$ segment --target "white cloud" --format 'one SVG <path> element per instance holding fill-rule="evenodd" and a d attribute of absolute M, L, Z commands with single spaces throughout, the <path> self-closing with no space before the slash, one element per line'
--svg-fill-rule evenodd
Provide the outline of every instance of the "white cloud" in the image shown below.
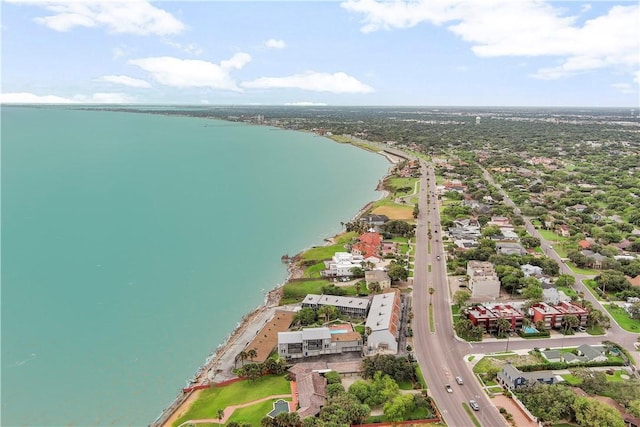
<path fill-rule="evenodd" d="M 165 43 L 168 45 L 178 49 L 186 53 L 195 55 L 199 55 L 203 53 L 203 49 L 196 44 L 191 43 L 185 44 L 180 43 L 169 40 L 165 40 Z"/>
<path fill-rule="evenodd" d="M 76 102 L 74 100 L 53 95 L 38 95 L 26 92 L 22 92 L 18 93 L 4 93 L 0 94 L 0 103 L 10 103 L 29 104 L 33 103 L 38 104 L 67 104 Z"/>
<path fill-rule="evenodd" d="M 615 67 L 631 73 L 636 71 L 640 62 L 640 27 L 637 19 L 640 9 L 639 5 L 612 6 L 606 14 L 586 21 L 581 25 L 577 23 L 577 16 L 566 16 L 565 11 L 540 0 L 488 0 L 478 1 L 456 0 L 433 0 L 381 2 L 373 0 L 347 0 L 340 5 L 347 11 L 364 15 L 362 29 L 365 33 L 384 29 L 409 28 L 424 22 L 436 25 L 448 25 L 447 29 L 472 45 L 471 50 L 479 57 L 521 56 L 525 57 L 546 56 L 556 56 L 561 58 L 559 65 L 540 69 L 534 76 L 543 79 L 554 79 L 581 72 L 610 67 Z"/>
<path fill-rule="evenodd" d="M 230 74 L 233 69 L 241 69 L 251 61 L 251 56 L 245 53 L 237 53 L 231 59 L 221 61 L 220 65 L 200 60 L 185 60 L 172 57 L 155 57 L 143 58 L 127 61 L 131 64 L 135 65 L 148 72 L 158 82 L 164 85 L 183 88 L 198 87 L 236 91 L 241 91 Z"/>
<path fill-rule="evenodd" d="M 329 105 L 325 103 L 313 102 L 306 101 L 302 101 L 300 102 L 292 102 L 286 103 L 283 105 L 290 106 L 324 106 Z"/>
<path fill-rule="evenodd" d="M 367 93 L 374 92 L 373 88 L 342 72 L 332 73 L 334 74 L 309 71 L 305 73 L 284 77 L 264 77 L 251 81 L 242 83 L 242 87 L 264 89 L 277 88 L 293 88 L 305 90 L 321 92 L 342 93 Z"/>
<path fill-rule="evenodd" d="M 74 96 L 74 99 L 81 103 L 113 104 L 122 104 L 131 103 L 135 100 L 127 94 L 119 93 L 95 93 L 89 96 L 83 95 L 78 95 Z"/>
<path fill-rule="evenodd" d="M 0 94 L 0 103 L 15 104 L 60 104 L 89 103 L 95 103 L 99 104 L 106 103 L 112 104 L 121 103 L 130 103 L 134 100 L 130 96 L 120 93 L 95 93 L 91 95 L 76 95 L 71 98 L 67 98 L 54 95 L 38 95 L 26 92 L 19 93 L 6 93 Z"/>
<path fill-rule="evenodd" d="M 132 87 L 141 88 L 150 88 L 151 84 L 144 80 L 133 78 L 128 76 L 120 75 L 107 75 L 98 78 L 97 81 L 119 84 Z"/>
<path fill-rule="evenodd" d="M 284 40 L 274 39 L 270 39 L 266 41 L 265 40 L 264 46 L 268 48 L 277 49 L 282 49 L 286 47 L 286 44 Z"/>
<path fill-rule="evenodd" d="M 612 88 L 624 94 L 632 94 L 637 92 L 637 88 L 632 85 L 628 83 L 616 83 L 611 85 Z"/>
<path fill-rule="evenodd" d="M 43 7 L 53 13 L 48 16 L 36 17 L 35 21 L 57 31 L 68 31 L 76 27 L 106 27 L 109 32 L 145 35 L 151 34 L 160 35 L 178 34 L 185 28 L 184 24 L 169 13 L 152 5 L 147 0 L 94 0 L 90 1 L 68 0 L 4 0 L 12 3 L 34 5 Z"/>

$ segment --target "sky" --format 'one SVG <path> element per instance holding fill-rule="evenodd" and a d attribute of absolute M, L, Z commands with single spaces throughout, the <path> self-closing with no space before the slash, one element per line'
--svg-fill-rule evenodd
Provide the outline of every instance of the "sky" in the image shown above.
<path fill-rule="evenodd" d="M 636 1 L 450 0 L 238 1 L 54 0 L 1 0 L 1 103 L 53 103 L 238 105 L 517 106 L 640 107 L 640 3 Z"/>

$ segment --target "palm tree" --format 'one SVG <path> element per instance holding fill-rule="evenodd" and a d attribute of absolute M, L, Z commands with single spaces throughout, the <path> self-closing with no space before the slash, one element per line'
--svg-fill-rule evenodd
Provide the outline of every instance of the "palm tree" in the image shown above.
<path fill-rule="evenodd" d="M 224 416 L 224 410 L 222 409 L 217 409 L 217 417 L 220 423 Z"/>
<path fill-rule="evenodd" d="M 506 333 L 507 335 L 511 328 L 511 322 L 507 319 L 503 317 L 502 317 L 498 319 L 497 318 L 496 324 L 498 337 L 504 336 Z"/>
<path fill-rule="evenodd" d="M 251 361 L 251 363 L 256 356 L 257 358 L 257 350 L 254 348 L 250 349 L 246 352 L 247 355 Z"/>
<path fill-rule="evenodd" d="M 432 297 L 432 296 L 435 292 L 435 288 L 431 287 L 430 286 L 428 291 L 430 296 L 430 306 L 432 303 L 431 301 Z"/>
<path fill-rule="evenodd" d="M 241 360 L 243 367 L 244 365 L 244 361 L 248 358 L 248 354 L 244 350 L 240 352 L 237 357 Z"/>

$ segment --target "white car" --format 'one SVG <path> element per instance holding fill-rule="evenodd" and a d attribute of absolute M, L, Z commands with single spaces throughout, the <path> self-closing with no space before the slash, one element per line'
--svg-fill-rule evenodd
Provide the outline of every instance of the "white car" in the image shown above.
<path fill-rule="evenodd" d="M 456 375 L 455 379 L 457 383 L 457 384 L 461 385 L 465 384 L 464 383 L 461 377 L 457 376 Z"/>
<path fill-rule="evenodd" d="M 479 405 L 478 404 L 475 400 L 470 400 L 469 403 L 470 407 L 475 411 L 479 411 L 480 409 Z"/>
<path fill-rule="evenodd" d="M 446 384 L 445 387 L 446 391 L 449 393 L 453 393 L 453 390 L 450 384 Z"/>

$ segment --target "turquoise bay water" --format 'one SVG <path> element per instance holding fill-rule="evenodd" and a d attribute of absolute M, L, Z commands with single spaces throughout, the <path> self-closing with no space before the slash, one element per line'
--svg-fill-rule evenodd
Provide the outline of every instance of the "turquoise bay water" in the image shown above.
<path fill-rule="evenodd" d="M 341 221 L 349 220 L 363 204 L 379 196 L 373 189 L 389 167 L 383 157 L 307 134 L 203 119 L 145 114 L 2 106 L 2 425 L 146 425 L 154 420 L 206 358 L 233 329 L 243 315 L 263 302 L 264 292 L 287 278 L 279 256 L 296 253 L 339 231 Z"/>

